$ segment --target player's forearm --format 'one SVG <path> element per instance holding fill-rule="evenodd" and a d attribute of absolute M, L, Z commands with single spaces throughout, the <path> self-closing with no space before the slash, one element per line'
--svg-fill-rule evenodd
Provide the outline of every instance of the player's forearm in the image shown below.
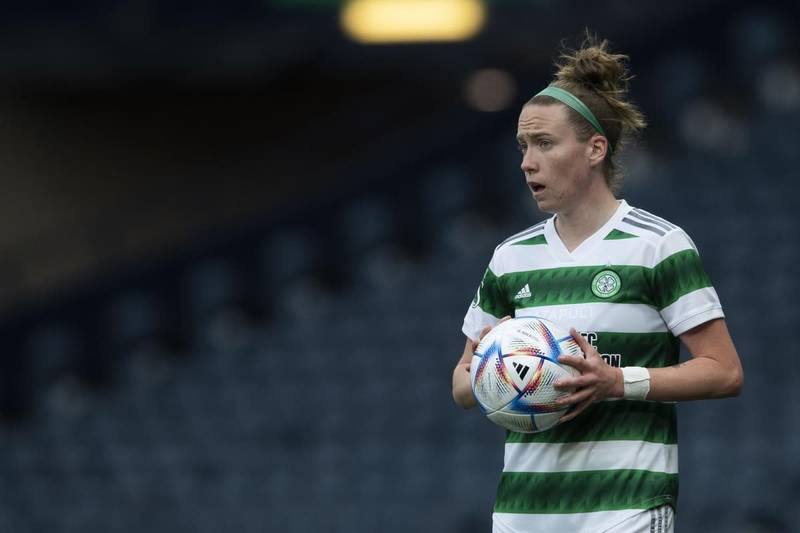
<path fill-rule="evenodd" d="M 647 400 L 660 401 L 679 401 L 718 398 L 737 396 L 740 392 L 743 381 L 742 371 L 739 365 L 724 365 L 714 359 L 707 357 L 699 356 L 680 364 L 670 367 L 649 369 L 651 380 Z"/>
<path fill-rule="evenodd" d="M 469 409 L 476 406 L 476 401 L 471 387 L 469 371 L 469 365 L 460 364 L 454 369 L 453 376 L 453 381 L 452 392 L 454 401 L 460 406 L 465 409 Z"/>

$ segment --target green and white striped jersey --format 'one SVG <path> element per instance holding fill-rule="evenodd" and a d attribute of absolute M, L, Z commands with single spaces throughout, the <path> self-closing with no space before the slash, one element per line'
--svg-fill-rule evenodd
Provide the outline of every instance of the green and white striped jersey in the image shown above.
<path fill-rule="evenodd" d="M 682 229 L 650 213 L 631 207 L 623 200 L 608 222 L 570 253 L 557 235 L 553 217 L 505 240 L 496 249 L 476 295 L 464 319 L 463 332 L 476 341 L 481 330 L 505 316 L 540 316 L 579 330 L 612 366 L 664 367 L 679 362 L 679 335 L 705 322 L 724 316 L 716 291 L 712 287 L 693 242 Z M 618 400 L 595 403 L 574 420 L 539 434 L 507 433 L 504 466 L 498 489 L 493 516 L 495 532 L 562 531 L 603 531 L 647 509 L 666 504 L 675 505 L 678 487 L 677 429 L 674 403 Z"/>

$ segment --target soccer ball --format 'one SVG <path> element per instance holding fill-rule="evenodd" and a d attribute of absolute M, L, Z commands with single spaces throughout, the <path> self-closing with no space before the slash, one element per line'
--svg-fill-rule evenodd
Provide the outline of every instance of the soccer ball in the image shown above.
<path fill-rule="evenodd" d="M 578 370 L 557 361 L 559 355 L 583 355 L 582 351 L 567 329 L 547 320 L 534 317 L 508 319 L 494 328 L 482 339 L 474 353 L 470 369 L 472 389 L 480 408 L 493 423 L 516 432 L 532 433 L 546 430 L 556 425 L 570 407 L 555 404 L 556 400 L 571 393 L 567 390 L 556 390 L 552 383 L 560 378 L 579 375 Z"/>

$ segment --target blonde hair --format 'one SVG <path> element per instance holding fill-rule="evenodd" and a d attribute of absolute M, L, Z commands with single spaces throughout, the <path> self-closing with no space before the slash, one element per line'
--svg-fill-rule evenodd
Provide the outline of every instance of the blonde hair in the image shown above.
<path fill-rule="evenodd" d="M 606 134 L 609 146 L 603 165 L 603 171 L 607 184 L 615 195 L 622 187 L 622 174 L 618 169 L 616 157 L 628 142 L 639 135 L 646 126 L 645 117 L 633 103 L 627 100 L 630 79 L 634 78 L 627 69 L 628 55 L 610 53 L 607 39 L 601 40 L 587 30 L 581 47 L 577 50 L 564 47 L 556 63 L 557 71 L 551 85 L 568 91 L 578 98 L 593 112 Z M 597 130 L 579 113 L 567 107 L 569 119 L 580 141 L 587 141 Z M 526 104 L 550 105 L 559 101 L 549 96 L 542 95 L 531 98 Z"/>

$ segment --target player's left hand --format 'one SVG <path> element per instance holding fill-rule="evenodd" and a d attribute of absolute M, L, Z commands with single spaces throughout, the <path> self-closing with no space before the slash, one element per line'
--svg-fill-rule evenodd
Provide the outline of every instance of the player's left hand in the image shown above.
<path fill-rule="evenodd" d="M 573 393 L 557 401 L 561 405 L 573 405 L 572 409 L 561 418 L 561 422 L 571 420 L 577 416 L 593 403 L 614 396 L 622 396 L 623 383 L 621 370 L 605 363 L 598 352 L 575 328 L 571 328 L 570 333 L 579 345 L 586 357 L 563 355 L 558 357 L 559 362 L 570 366 L 578 370 L 581 376 L 558 379 L 553 387 L 560 390 L 575 389 Z"/>

